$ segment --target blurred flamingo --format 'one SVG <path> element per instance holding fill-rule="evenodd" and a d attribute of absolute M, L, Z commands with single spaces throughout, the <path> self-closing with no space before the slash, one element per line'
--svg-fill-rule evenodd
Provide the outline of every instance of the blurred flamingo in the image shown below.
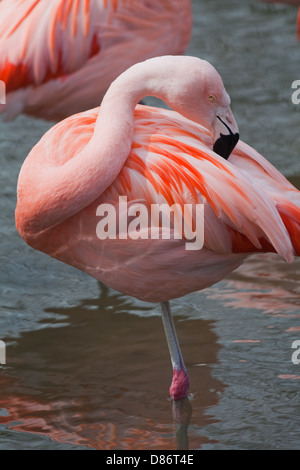
<path fill-rule="evenodd" d="M 259 0 L 268 3 L 279 3 L 292 5 L 300 7 L 300 0 Z M 299 7 L 297 18 L 297 37 L 300 41 L 300 9 Z"/>
<path fill-rule="evenodd" d="M 5 114 L 5 119 L 13 119 L 21 113 L 56 121 L 98 105 L 110 84 L 117 76 L 133 64 L 154 56 L 168 54 L 182 54 L 187 47 L 190 39 L 192 18 L 190 0 L 52 0 L 1 0 L 0 5 L 0 78 L 6 85 L 6 106 L 0 106 L 0 113 Z"/>
<path fill-rule="evenodd" d="M 240 141 L 230 156 L 238 140 L 238 128 L 230 108 L 230 100 L 221 78 L 212 65 L 195 57 L 181 56 L 169 56 L 150 59 L 131 67 L 113 82 L 99 107 L 68 118 L 51 128 L 31 151 L 24 163 L 19 175 L 16 214 L 16 226 L 23 239 L 32 247 L 88 273 L 113 289 L 145 301 L 161 303 L 163 321 L 174 373 L 169 395 L 176 400 L 188 395 L 189 379 L 180 349 L 170 310 L 169 300 L 212 285 L 240 266 L 249 254 L 256 252 L 275 252 L 289 262 L 300 253 L 300 193 L 267 161 L 252 148 Z M 139 212 L 142 203 L 146 206 L 164 203 L 168 205 L 204 204 L 204 245 L 202 249 L 187 250 L 185 237 L 162 239 L 163 226 L 158 222 L 154 228 L 160 236 L 156 239 L 151 238 L 149 229 L 141 228 L 138 239 L 126 238 L 120 228 L 115 238 L 99 239 L 96 233 L 98 206 L 109 203 L 118 209 L 119 195 L 127 197 L 131 207 Z M 167 110 L 138 105 L 140 99 L 150 94 L 163 100 L 174 110 Z"/>

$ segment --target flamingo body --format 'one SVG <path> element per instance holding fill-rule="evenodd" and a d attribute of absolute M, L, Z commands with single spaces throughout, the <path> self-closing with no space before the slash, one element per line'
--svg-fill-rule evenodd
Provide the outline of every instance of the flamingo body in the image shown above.
<path fill-rule="evenodd" d="M 137 105 L 135 113 L 135 129 L 131 152 L 118 177 L 106 191 L 91 204 L 63 222 L 37 234 L 22 233 L 21 220 L 17 218 L 17 225 L 26 241 L 35 248 L 86 272 L 114 289 L 145 301 L 162 302 L 209 286 L 219 281 L 242 263 L 249 254 L 254 252 L 275 251 L 291 261 L 293 250 L 299 255 L 299 192 L 265 159 L 241 141 L 227 162 L 211 151 L 212 141 L 206 129 L 184 118 L 173 111 Z M 205 204 L 205 244 L 203 249 L 195 251 L 186 251 L 185 240 L 145 239 L 99 240 L 95 231 L 99 218 L 96 214 L 98 205 L 108 203 L 117 207 L 120 195 L 126 196 L 129 202 L 142 201 L 148 205 L 166 202 L 170 205 L 177 202 L 183 204 L 191 202 Z M 93 134 L 99 108 L 69 118 L 51 129 L 31 152 L 20 175 L 20 185 L 24 173 L 40 166 L 54 165 L 57 169 L 87 145 Z M 283 221 L 290 230 L 289 236 Z M 81 176 L 74 174 L 74 179 Z"/>
<path fill-rule="evenodd" d="M 21 113 L 56 121 L 98 105 L 110 84 L 122 72 L 135 63 L 151 57 L 167 54 L 180 54 L 184 52 L 189 42 L 191 30 L 191 0 L 100 0 L 4 0 L 0 3 L 0 78 L 6 85 L 6 105 L 0 108 L 7 119 L 12 119 Z"/>
<path fill-rule="evenodd" d="M 23 239 L 32 247 L 86 272 L 114 289 L 145 301 L 161 302 L 163 320 L 173 367 L 173 379 L 170 391 L 171 397 L 178 399 L 187 395 L 189 382 L 171 316 L 168 301 L 216 283 L 239 266 L 253 252 L 276 252 L 288 262 L 300 254 L 300 193 L 268 161 L 243 142 L 239 142 L 229 157 L 229 153 L 237 142 L 238 129 L 230 107 L 230 100 L 220 77 L 211 65 L 197 58 L 168 56 L 151 59 L 131 67 L 112 83 L 102 102 L 100 107 L 70 117 L 52 127 L 32 150 L 24 162 L 19 176 L 16 215 L 16 226 Z M 116 238 L 99 239 L 97 232 L 98 207 L 107 204 L 114 208 L 120 208 L 120 196 L 127 198 L 130 207 L 141 203 L 147 208 L 164 203 L 167 207 L 204 204 L 204 246 L 200 249 L 188 251 L 185 237 L 163 239 L 164 228 L 159 219 L 151 228 L 159 235 L 157 239 L 148 236 L 150 227 L 142 227 L 137 239 L 123 238 L 120 225 L 116 224 Z M 174 110 L 168 110 L 138 105 L 140 99 L 150 93 L 164 100 Z"/>

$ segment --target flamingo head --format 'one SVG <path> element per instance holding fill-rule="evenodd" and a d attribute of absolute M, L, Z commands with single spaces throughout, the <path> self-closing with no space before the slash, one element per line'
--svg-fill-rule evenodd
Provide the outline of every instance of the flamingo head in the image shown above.
<path fill-rule="evenodd" d="M 213 151 L 227 160 L 239 140 L 239 132 L 238 127 L 230 106 L 231 102 L 222 80 L 216 69 L 212 65 L 205 61 L 198 59 L 198 68 L 196 65 L 194 79 L 198 77 L 198 86 L 197 97 L 194 101 L 192 108 L 195 115 L 194 119 L 209 129 L 211 133 L 213 141 Z"/>
<path fill-rule="evenodd" d="M 225 89 L 222 79 L 216 70 L 211 64 L 204 60 L 194 57 L 183 56 L 179 58 L 174 77 L 168 85 L 167 97 L 171 107 L 186 117 L 206 127 L 211 133 L 213 141 L 213 150 L 225 159 L 229 157 L 239 139 L 239 130 L 233 114 L 230 107 L 230 98 Z"/>
<path fill-rule="evenodd" d="M 155 96 L 166 102 L 171 108 L 187 118 L 207 128 L 211 133 L 213 140 L 213 150 L 227 160 L 239 139 L 238 127 L 230 107 L 230 99 L 220 76 L 214 67 L 206 61 L 193 56 L 162 56 L 148 59 L 131 67 L 116 80 L 116 84 L 121 80 L 119 88 L 120 94 L 124 88 L 123 78 L 127 78 L 126 87 L 130 87 L 135 103 L 139 101 L 145 96 Z"/>

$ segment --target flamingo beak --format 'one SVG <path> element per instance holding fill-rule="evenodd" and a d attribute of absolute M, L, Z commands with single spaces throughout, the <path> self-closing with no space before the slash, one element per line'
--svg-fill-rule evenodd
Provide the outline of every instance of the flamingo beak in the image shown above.
<path fill-rule="evenodd" d="M 226 159 L 228 159 L 231 153 L 238 142 L 239 136 L 238 127 L 232 113 L 230 109 L 229 111 L 224 117 L 216 116 L 217 118 L 216 123 L 214 127 L 214 144 L 213 148 L 214 152 Z"/>

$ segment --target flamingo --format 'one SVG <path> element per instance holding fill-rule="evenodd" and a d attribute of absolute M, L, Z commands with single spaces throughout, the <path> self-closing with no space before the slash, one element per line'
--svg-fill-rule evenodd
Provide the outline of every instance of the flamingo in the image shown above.
<path fill-rule="evenodd" d="M 268 3 L 278 3 L 287 4 L 300 7 L 300 0 L 259 0 Z M 300 41 L 300 9 L 299 7 L 297 18 L 297 37 Z"/>
<path fill-rule="evenodd" d="M 17 189 L 16 226 L 22 238 L 32 247 L 89 274 L 113 289 L 145 301 L 160 303 L 163 323 L 170 354 L 173 372 L 169 395 L 175 401 L 188 396 L 189 379 L 174 326 L 169 301 L 212 285 L 240 266 L 249 255 L 256 252 L 276 252 L 288 262 L 292 262 L 295 255 L 300 255 L 300 193 L 265 159 L 245 143 L 238 141 L 238 127 L 230 107 L 230 98 L 216 69 L 208 62 L 192 56 L 161 56 L 133 65 L 112 83 L 99 107 L 70 117 L 52 127 L 33 148 L 25 160 L 19 174 Z M 128 198 L 129 204 L 180 204 L 204 205 L 204 244 L 201 249 L 189 250 L 184 237 L 164 239 L 161 235 L 158 239 L 143 236 L 149 234 L 145 228 L 136 239 L 124 238 L 120 229 L 116 237 L 99 238 L 96 233 L 98 221 L 97 211 L 99 207 L 119 207 L 120 196 Z M 137 103 L 146 95 L 153 95 L 165 101 L 171 109 L 144 106 Z M 155 228 L 162 234 L 163 227 L 160 221 Z"/>
<path fill-rule="evenodd" d="M 171 54 L 183 54 L 189 43 L 192 21 L 191 0 L 13 0 L 0 0 L 0 78 L 6 85 L 6 106 L 0 106 L 0 112 L 10 121 L 22 113 L 47 120 L 58 121 L 73 114 L 97 106 L 112 81 L 133 64 L 158 55 Z"/>

